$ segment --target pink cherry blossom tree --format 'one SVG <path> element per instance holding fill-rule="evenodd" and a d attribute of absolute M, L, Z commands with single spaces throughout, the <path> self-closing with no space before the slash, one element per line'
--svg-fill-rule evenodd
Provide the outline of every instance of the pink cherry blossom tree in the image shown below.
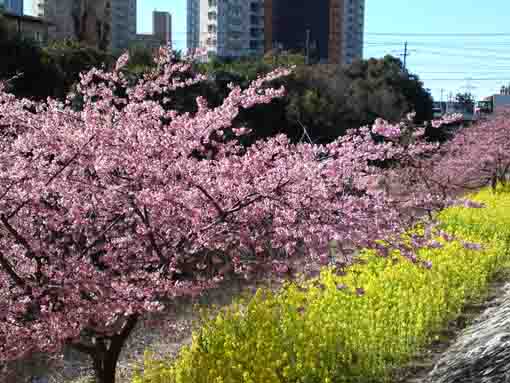
<path fill-rule="evenodd" d="M 473 207 L 471 202 L 461 200 L 462 196 L 468 192 L 490 185 L 494 191 L 499 184 L 506 185 L 510 174 L 510 111 L 502 111 L 491 118 L 459 130 L 452 139 L 444 144 L 429 156 L 420 158 L 415 156 L 408 165 L 391 174 L 406 192 L 406 197 L 413 207 L 419 206 L 429 213 L 450 204 L 461 202 Z M 450 123 L 452 117 L 444 119 L 445 123 Z M 437 121 L 435 126 L 440 126 L 442 121 Z"/>
<path fill-rule="evenodd" d="M 195 296 L 218 285 L 230 270 L 249 277 L 258 272 L 291 273 L 297 260 L 306 260 L 307 265 L 331 263 L 330 240 L 358 247 L 377 247 L 375 240 L 396 238 L 406 227 L 399 203 L 377 185 L 387 172 L 379 163 L 392 160 L 404 164 L 437 150 L 437 146 L 420 142 L 420 133 L 408 122 L 395 126 L 379 120 L 372 129 L 362 128 L 326 146 L 292 143 L 282 135 L 244 147 L 228 137 L 249 134 L 246 129 L 231 126 L 240 109 L 268 103 L 285 92 L 264 85 L 289 71 L 277 70 L 253 82 L 246 90 L 235 86 L 220 106 L 212 108 L 198 97 L 196 113 L 181 113 L 166 107 L 176 89 L 186 88 L 203 80 L 200 76 L 187 77 L 189 62 L 174 62 L 164 49 L 157 58 L 157 68 L 132 86 L 122 71 L 129 57 L 123 55 L 112 72 L 94 69 L 82 76 L 78 90 L 84 96 L 81 109 L 50 99 L 40 103 L 18 98 L 0 90 L 0 361 L 23 357 L 34 351 L 57 352 L 65 343 L 92 357 L 97 383 L 113 383 L 120 350 L 139 319 L 146 313 L 158 311 L 177 296 Z M 374 135 L 386 137 L 382 143 L 374 139 Z"/>

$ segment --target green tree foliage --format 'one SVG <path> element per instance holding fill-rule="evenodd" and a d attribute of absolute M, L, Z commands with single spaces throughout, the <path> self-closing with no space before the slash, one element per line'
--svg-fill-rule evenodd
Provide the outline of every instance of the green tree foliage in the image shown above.
<path fill-rule="evenodd" d="M 362 124 L 372 123 L 378 116 L 395 122 L 404 114 L 410 111 L 416 111 L 416 122 L 420 123 L 424 121 L 432 119 L 432 111 L 433 101 L 427 90 L 423 88 L 423 84 L 416 75 L 410 73 L 404 69 L 401 61 L 397 57 L 387 56 L 381 59 L 373 59 L 356 61 L 345 69 L 345 73 L 350 80 L 348 99 L 350 106 L 357 114 Z"/>
<path fill-rule="evenodd" d="M 134 74 L 139 73 L 141 74 L 149 70 L 154 67 L 153 52 L 149 49 L 140 44 L 135 44 L 129 48 L 129 62 L 127 68 L 128 71 Z"/>
<path fill-rule="evenodd" d="M 40 47 L 33 42 L 18 36 L 4 36 L 0 41 L 0 51 L 2 55 L 0 62 L 0 79 L 10 79 L 9 84 L 11 92 L 21 97 L 29 97 L 38 99 L 46 97 L 50 95 L 55 95 L 55 85 L 58 81 L 56 70 L 47 65 L 43 59 L 43 53 Z"/>
<path fill-rule="evenodd" d="M 7 38 L 7 24 L 5 19 L 2 13 L 2 9 L 0 5 L 0 40 Z"/>
<path fill-rule="evenodd" d="M 390 121 L 399 121 L 403 115 L 411 111 L 416 111 L 416 123 L 432 119 L 432 98 L 417 76 L 405 71 L 400 60 L 389 56 L 382 59 L 372 59 L 364 61 L 358 61 L 347 67 L 320 64 L 308 66 L 302 65 L 304 58 L 298 55 L 269 55 L 260 60 L 226 61 L 213 60 L 206 64 L 199 64 L 198 69 L 210 77 L 210 90 L 204 94 L 213 94 L 212 98 L 206 98 L 213 104 L 226 95 L 229 83 L 244 86 L 259 75 L 267 72 L 276 66 L 287 65 L 297 65 L 293 75 L 272 85 L 284 85 L 288 93 L 285 98 L 273 101 L 270 105 L 258 106 L 249 111 L 243 111 L 236 121 L 254 130 L 255 134 L 253 139 L 266 137 L 279 133 L 284 133 L 296 140 L 302 139 L 305 133 L 315 142 L 323 143 L 328 142 L 341 135 L 348 129 L 370 124 L 380 117 Z"/>
<path fill-rule="evenodd" d="M 76 82 L 79 78 L 79 74 L 94 67 L 109 66 L 113 63 L 114 57 L 105 52 L 92 47 L 86 46 L 71 40 L 53 42 L 42 50 L 42 59 L 45 64 L 57 72 L 57 76 L 59 81 L 54 90 L 56 97 L 64 97 Z"/>
<path fill-rule="evenodd" d="M 458 93 L 455 97 L 456 102 L 458 102 L 461 106 L 467 110 L 472 112 L 472 110 L 475 104 L 475 100 L 473 95 L 471 93 L 467 92 L 465 93 Z"/>
<path fill-rule="evenodd" d="M 0 52 L 2 52 L 2 60 L 0 60 L 0 79 L 12 79 L 9 83 L 10 91 L 18 96 L 36 99 L 43 99 L 49 96 L 62 99 L 71 89 L 74 83 L 79 80 L 79 73 L 88 70 L 93 67 L 99 67 L 104 64 L 108 65 L 113 61 L 113 57 L 102 51 L 71 41 L 61 41 L 42 47 L 35 42 L 18 35 L 8 35 L 2 31 L 2 27 L 0 25 Z"/>

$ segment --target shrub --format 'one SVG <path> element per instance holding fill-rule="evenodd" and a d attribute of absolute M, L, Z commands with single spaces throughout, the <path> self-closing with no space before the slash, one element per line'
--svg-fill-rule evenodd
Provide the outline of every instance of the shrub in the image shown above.
<path fill-rule="evenodd" d="M 200 328 L 194 332 L 192 345 L 184 347 L 176 361 L 157 361 L 147 354 L 143 373 L 137 373 L 133 383 L 240 382 L 353 382 L 384 381 L 388 379 L 393 368 L 404 365 L 448 321 L 457 316 L 465 302 L 483 294 L 489 279 L 509 258 L 510 220 L 510 195 L 483 190 L 472 198 L 487 205 L 485 209 L 450 208 L 439 214 L 439 229 L 455 236 L 456 240 L 448 241 L 442 235 L 433 246 L 419 251 L 419 258 L 433 263 L 430 270 L 417 266 L 395 253 L 387 258 L 378 257 L 366 250 L 360 257 L 361 262 L 351 267 L 345 275 L 339 275 L 330 269 L 324 269 L 319 278 L 305 282 L 289 284 L 279 292 L 260 290 L 252 297 L 241 298 L 234 304 L 215 313 L 209 309 L 204 311 Z M 473 243 L 482 243 L 483 251 L 476 251 Z"/>

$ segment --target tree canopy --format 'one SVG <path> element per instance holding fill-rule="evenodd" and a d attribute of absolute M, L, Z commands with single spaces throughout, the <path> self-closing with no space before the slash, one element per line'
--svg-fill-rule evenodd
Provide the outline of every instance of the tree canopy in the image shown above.
<path fill-rule="evenodd" d="M 207 77 L 193 72 L 191 64 L 173 59 L 167 50 L 160 50 L 154 70 L 134 82 L 125 70 L 130 58 L 123 54 L 111 70 L 95 68 L 82 76 L 76 90 L 83 99 L 79 109 L 68 100 L 27 101 L 0 90 L 0 360 L 13 360 L 34 351 L 55 352 L 67 344 L 91 356 L 98 383 L 114 383 L 116 362 L 127 338 L 142 315 L 159 310 L 179 296 L 192 297 L 216 286 L 232 272 L 250 279 L 269 273 L 288 276 L 316 270 L 322 265 L 344 267 L 352 258 L 352 249 L 371 248 L 386 257 L 390 248 L 398 249 L 412 261 L 421 264 L 406 241 L 397 240 L 413 217 L 402 214 L 402 202 L 388 197 L 381 183 L 394 173 L 412 181 L 416 178 L 412 164 L 437 152 L 439 146 L 423 141 L 423 130 L 415 125 L 413 113 L 397 124 L 377 119 L 373 126 L 352 130 L 327 145 L 294 143 L 282 134 L 254 142 L 249 148 L 238 144 L 251 130 L 233 123 L 242 112 L 283 97 L 286 90 L 266 85 L 281 81 L 290 72 L 280 68 L 250 83 L 245 89 L 235 85 L 216 107 L 197 97 L 195 112 L 174 108 L 181 92 L 198 85 Z M 450 201 L 421 185 L 404 207 L 440 207 Z M 338 258 L 331 255 L 330 240 L 349 245 Z M 387 161 L 397 164 L 389 171 L 377 164 Z M 423 242 L 414 238 L 412 247 Z"/>

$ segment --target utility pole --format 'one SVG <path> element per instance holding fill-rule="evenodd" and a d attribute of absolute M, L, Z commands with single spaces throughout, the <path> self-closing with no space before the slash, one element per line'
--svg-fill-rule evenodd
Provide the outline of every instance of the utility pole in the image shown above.
<path fill-rule="evenodd" d="M 470 78 L 466 78 L 465 81 L 466 81 L 466 85 L 460 88 L 467 90 L 466 91 L 466 93 L 472 94 L 472 91 L 475 89 L 477 89 L 477 87 L 472 85 L 471 82 L 472 79 Z"/>
<path fill-rule="evenodd" d="M 442 113 L 446 112 L 442 109 L 445 109 L 443 108 L 444 102 L 443 96 L 444 90 L 445 89 L 441 88 L 441 113 Z"/>
<path fill-rule="evenodd" d="M 305 64 L 308 65 L 309 65 L 310 61 L 310 29 L 308 29 L 306 30 L 306 34 L 305 53 Z"/>
<path fill-rule="evenodd" d="M 406 70 L 407 59 L 408 53 L 408 43 L 406 40 L 404 50 L 404 61 L 403 66 L 404 64 L 404 70 Z"/>
<path fill-rule="evenodd" d="M 407 68 L 407 57 L 411 55 L 411 51 L 416 51 L 413 49 L 414 50 L 410 50 L 408 47 L 408 43 L 407 40 L 404 44 L 404 50 L 403 54 L 401 50 L 391 52 L 398 54 L 398 56 L 403 58 L 403 70 L 405 71 Z"/>

